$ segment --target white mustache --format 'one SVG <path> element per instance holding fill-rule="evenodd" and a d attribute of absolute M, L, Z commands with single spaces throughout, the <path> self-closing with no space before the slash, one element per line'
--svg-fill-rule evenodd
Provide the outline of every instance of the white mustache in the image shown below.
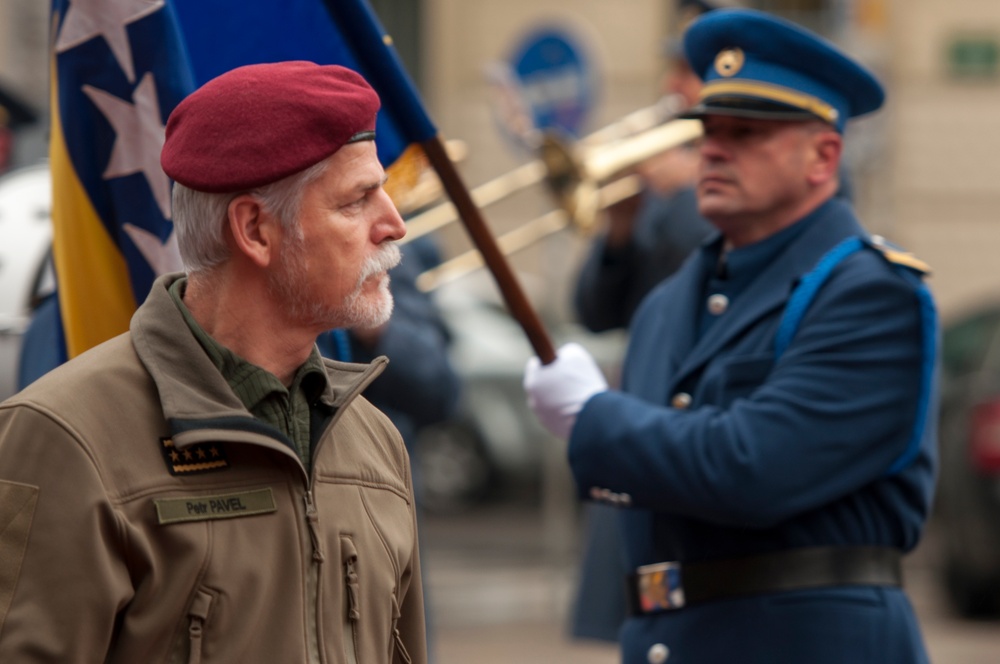
<path fill-rule="evenodd" d="M 367 258 L 363 264 L 359 281 L 362 282 L 375 275 L 387 272 L 399 264 L 401 260 L 401 253 L 397 245 L 388 241 L 377 253 Z"/>

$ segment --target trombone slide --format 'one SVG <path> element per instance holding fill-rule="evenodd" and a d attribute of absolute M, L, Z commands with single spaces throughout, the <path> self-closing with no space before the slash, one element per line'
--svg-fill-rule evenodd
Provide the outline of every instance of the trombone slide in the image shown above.
<path fill-rule="evenodd" d="M 631 137 L 620 140 L 605 146 L 585 147 L 579 157 L 587 178 L 599 182 L 603 182 L 636 165 L 656 155 L 702 137 L 702 124 L 700 120 L 679 119 L 670 121 Z"/>

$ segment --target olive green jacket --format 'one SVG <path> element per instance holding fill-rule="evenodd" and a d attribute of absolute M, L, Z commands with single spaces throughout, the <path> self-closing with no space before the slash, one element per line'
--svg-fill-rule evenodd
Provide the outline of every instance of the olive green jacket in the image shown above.
<path fill-rule="evenodd" d="M 184 662 L 260 664 L 425 662 L 424 624 L 413 493 L 405 447 L 389 420 L 359 394 L 385 367 L 385 357 L 366 365 L 326 362 L 330 385 L 320 400 L 325 416 L 314 417 L 313 429 L 323 433 L 315 446 L 311 477 L 281 433 L 250 416 L 190 332 L 165 288 L 177 276 L 161 278 L 131 321 L 131 330 L 58 368 L 0 406 L 0 662 L 154 664 Z"/>

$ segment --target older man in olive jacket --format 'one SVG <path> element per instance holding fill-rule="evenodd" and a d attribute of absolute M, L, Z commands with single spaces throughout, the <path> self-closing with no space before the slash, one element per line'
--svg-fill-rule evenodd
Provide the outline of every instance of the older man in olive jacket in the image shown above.
<path fill-rule="evenodd" d="M 399 260 L 394 243 L 406 230 L 382 186 L 385 179 L 372 138 L 379 98 L 361 77 L 345 68 L 298 62 L 243 67 L 211 81 L 181 103 L 169 119 L 161 164 L 174 181 L 174 218 L 188 274 L 159 278 L 126 333 L 78 357 L 0 406 L 0 662 L 122 663 L 151 662 L 425 662 L 424 626 L 413 495 L 406 451 L 390 421 L 359 394 L 385 367 L 385 357 L 364 365 L 322 360 L 313 342 L 326 328 L 383 323 L 393 308 L 386 272 Z"/>

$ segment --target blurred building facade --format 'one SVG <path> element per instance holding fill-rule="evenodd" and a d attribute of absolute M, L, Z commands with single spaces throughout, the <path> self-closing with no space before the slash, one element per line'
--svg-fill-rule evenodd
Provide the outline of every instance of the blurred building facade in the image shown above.
<path fill-rule="evenodd" d="M 992 0 L 954 0 L 946 4 L 931 0 L 756 0 L 742 5 L 773 11 L 823 33 L 865 61 L 886 82 L 890 101 L 881 113 L 856 123 L 848 132 L 848 157 L 854 174 L 856 203 L 869 229 L 899 243 L 929 263 L 935 272 L 931 282 L 945 318 L 987 300 L 1000 299 L 1000 271 L 995 267 L 1000 245 L 1000 124 L 1000 4 Z M 470 143 L 468 179 L 476 183 L 515 165 L 517 159 L 496 130 L 488 110 L 488 94 L 481 69 L 485 62 L 505 57 L 505 50 L 527 27 L 542 21 L 564 21 L 592 40 L 603 80 L 594 120 L 594 128 L 652 102 L 662 62 L 656 57 L 662 37 L 671 30 L 672 8 L 662 0 L 628 0 L 618 3 L 580 0 L 539 2 L 530 0 L 426 0 L 425 85 L 441 127 Z M 516 263 L 531 275 L 567 260 L 579 243 L 561 236 L 548 242 L 560 249 L 541 247 L 518 258 Z M 487 213 L 502 226 L 510 217 L 527 216 L 533 204 L 544 208 L 545 200 Z M 556 307 L 562 294 L 550 297 Z"/>
<path fill-rule="evenodd" d="M 931 282 L 945 316 L 975 306 L 982 301 L 1000 299 L 1000 277 L 996 257 L 1000 247 L 1000 130 L 1000 4 L 991 0 L 953 0 L 945 4 L 931 0 L 893 0 L 891 6 L 893 101 L 891 108 L 891 156 L 892 226 L 898 239 L 934 267 Z"/>
<path fill-rule="evenodd" d="M 905 246 L 932 265 L 936 273 L 931 281 L 945 315 L 1000 296 L 1000 271 L 994 269 L 994 255 L 999 252 L 1000 168 L 1000 124 L 993 111 L 1000 103 L 1000 3 L 990 0 L 746 0 L 741 4 L 779 13 L 825 34 L 868 63 L 885 81 L 890 92 L 887 109 L 849 130 L 849 158 L 856 178 L 856 201 L 869 228 Z M 655 101 L 663 62 L 659 55 L 663 39 L 675 24 L 673 3 L 664 0 L 424 0 L 371 0 L 421 87 L 428 106 L 444 137 L 463 140 L 470 148 L 461 168 L 470 187 L 506 172 L 532 158 L 500 132 L 485 68 L 505 60 L 525 33 L 542 25 L 558 25 L 577 36 L 586 48 L 596 75 L 594 105 L 587 128 L 595 129 Z M 47 104 L 48 3 L 0 0 L 0 78 L 43 110 Z M 568 316 L 566 287 L 587 240 L 565 231 L 518 255 L 514 261 L 532 298 L 549 316 Z M 553 208 L 546 192 L 535 187 L 486 210 L 486 217 L 499 232 Z M 45 157 L 45 128 L 40 128 L 18 148 L 21 163 Z M 441 234 L 446 247 L 468 246 L 461 228 Z"/>
<path fill-rule="evenodd" d="M 47 154 L 47 141 L 48 69 L 46 55 L 47 51 L 49 10 L 48 2 L 23 2 L 19 0 L 0 0 L 0 85 L 41 113 L 41 117 L 32 125 L 19 128 L 14 138 L 11 168 L 34 163 Z"/>

